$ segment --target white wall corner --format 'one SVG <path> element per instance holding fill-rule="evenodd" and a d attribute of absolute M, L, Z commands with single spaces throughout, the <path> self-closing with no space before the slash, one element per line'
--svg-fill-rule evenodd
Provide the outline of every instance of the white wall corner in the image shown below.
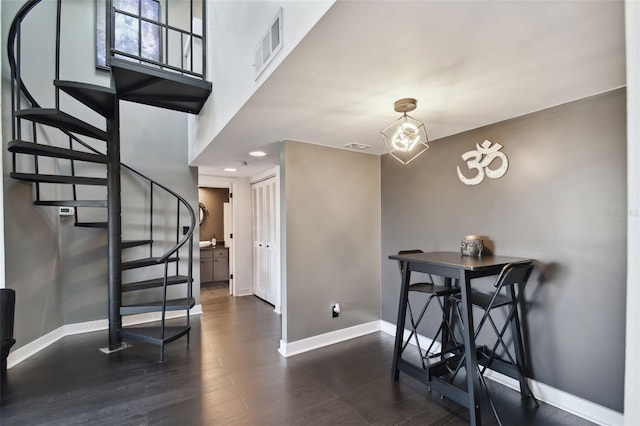
<path fill-rule="evenodd" d="M 625 6 L 626 33 L 627 101 L 627 202 L 628 209 L 627 220 L 627 287 L 625 364 L 624 405 L 624 425 L 629 426 L 635 426 L 640 425 L 640 367 L 638 361 L 640 354 L 640 264 L 637 260 L 640 256 L 640 93 L 640 2 L 627 0 Z"/>
<path fill-rule="evenodd" d="M 229 123 L 251 97 L 278 67 L 333 5 L 336 0 L 309 1 L 284 0 L 280 1 L 224 2 L 212 2 L 207 9 L 207 36 L 212 42 L 207 44 L 207 72 L 214 86 L 214 91 L 207 101 L 192 129 L 193 135 L 190 139 L 189 148 L 189 158 L 192 163 Z M 255 49 L 273 22 L 273 19 L 282 7 L 282 47 L 256 80 L 255 57 Z"/>

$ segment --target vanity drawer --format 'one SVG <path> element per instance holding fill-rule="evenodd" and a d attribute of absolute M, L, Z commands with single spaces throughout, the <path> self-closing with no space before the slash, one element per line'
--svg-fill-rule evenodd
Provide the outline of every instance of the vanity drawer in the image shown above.
<path fill-rule="evenodd" d="M 217 249 L 215 248 L 211 251 L 213 252 L 213 256 L 214 258 L 223 257 L 228 257 L 228 250 L 227 248 L 223 248 Z"/>
<path fill-rule="evenodd" d="M 209 248 L 210 249 L 201 249 L 200 252 L 200 258 L 203 259 L 211 259 L 213 256 L 213 250 Z"/>

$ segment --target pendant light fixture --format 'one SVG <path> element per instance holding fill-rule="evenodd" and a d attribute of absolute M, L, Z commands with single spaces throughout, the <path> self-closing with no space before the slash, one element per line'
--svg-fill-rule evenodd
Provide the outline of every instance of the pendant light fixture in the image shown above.
<path fill-rule="evenodd" d="M 429 148 L 427 134 L 423 123 L 408 115 L 407 113 L 416 109 L 417 105 L 417 100 L 412 98 L 403 98 L 394 103 L 394 110 L 404 114 L 381 132 L 381 133 L 389 154 L 402 163 L 407 164 Z"/>

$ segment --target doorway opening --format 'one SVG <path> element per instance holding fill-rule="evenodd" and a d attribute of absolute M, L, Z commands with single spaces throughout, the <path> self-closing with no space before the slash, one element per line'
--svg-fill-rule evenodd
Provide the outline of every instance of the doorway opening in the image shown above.
<path fill-rule="evenodd" d="M 200 291 L 202 296 L 206 293 L 207 297 L 214 297 L 229 296 L 233 291 L 230 278 L 230 256 L 232 221 L 230 197 L 230 188 L 198 187 L 200 210 Z"/>

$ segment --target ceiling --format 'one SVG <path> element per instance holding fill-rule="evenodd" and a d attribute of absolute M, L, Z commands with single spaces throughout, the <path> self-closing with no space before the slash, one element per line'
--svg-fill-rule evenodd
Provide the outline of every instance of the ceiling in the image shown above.
<path fill-rule="evenodd" d="M 393 101 L 406 97 L 416 97 L 419 106 L 411 115 L 424 123 L 434 148 L 440 138 L 614 89 L 625 85 L 624 6 L 623 1 L 353 1 L 337 2 L 195 161 L 202 173 L 223 175 L 222 168 L 246 161 L 233 176 L 250 176 L 279 163 L 278 141 L 289 139 L 341 148 L 350 141 L 372 146 L 364 152 L 379 154 L 386 152 L 379 132 L 400 115 L 393 110 Z M 249 157 L 248 152 L 254 149 L 264 149 L 269 155 L 261 160 Z"/>

